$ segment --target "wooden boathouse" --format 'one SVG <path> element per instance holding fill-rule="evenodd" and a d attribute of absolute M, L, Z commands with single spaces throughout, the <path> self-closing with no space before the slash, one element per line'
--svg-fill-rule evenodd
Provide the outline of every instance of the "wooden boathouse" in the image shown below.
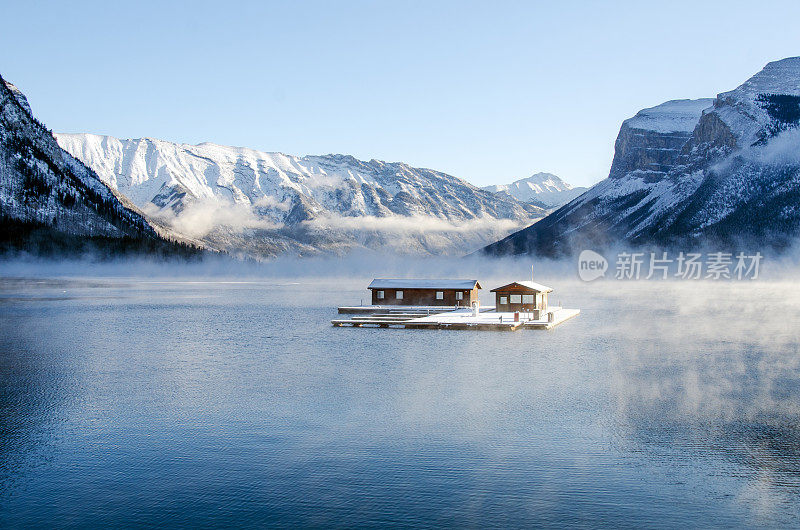
<path fill-rule="evenodd" d="M 338 307 L 339 313 L 352 313 L 357 315 L 351 318 L 330 320 L 334 327 L 370 327 L 416 329 L 448 329 L 516 331 L 523 328 L 548 330 L 578 315 L 580 310 L 548 305 L 548 295 L 554 289 L 531 281 L 514 282 L 492 290 L 496 294 L 497 306 L 481 308 L 478 299 L 478 291 L 481 287 L 477 280 L 387 279 L 374 279 L 368 287 L 372 295 L 372 306 Z"/>
<path fill-rule="evenodd" d="M 482 288 L 477 280 L 445 279 L 374 279 L 367 288 L 371 291 L 372 305 L 377 306 L 393 305 L 404 306 L 452 306 L 471 307 L 473 302 L 478 302 L 478 290 Z"/>
<path fill-rule="evenodd" d="M 518 281 L 490 290 L 496 294 L 496 312 L 512 312 L 535 313 L 537 319 L 539 313 L 547 312 L 548 306 L 548 295 L 553 289 L 538 283 L 530 281 Z"/>

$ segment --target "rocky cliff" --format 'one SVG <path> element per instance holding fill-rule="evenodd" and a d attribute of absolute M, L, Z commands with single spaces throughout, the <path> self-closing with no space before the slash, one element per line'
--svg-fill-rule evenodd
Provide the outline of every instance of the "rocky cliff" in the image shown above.
<path fill-rule="evenodd" d="M 662 179 L 677 163 L 682 150 L 690 138 L 704 110 L 712 106 L 713 99 L 701 99 L 697 100 L 680 100 L 670 101 L 657 106 L 639 111 L 635 116 L 624 121 L 615 143 L 615 155 L 609 175 L 610 179 L 621 179 L 635 172 L 643 177 L 653 181 Z"/>

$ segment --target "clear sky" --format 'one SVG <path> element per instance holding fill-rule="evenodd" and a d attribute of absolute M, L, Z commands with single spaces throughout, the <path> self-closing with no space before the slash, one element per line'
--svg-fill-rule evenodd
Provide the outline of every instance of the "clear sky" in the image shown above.
<path fill-rule="evenodd" d="M 363 159 L 375 158 L 442 170 L 478 185 L 507 182 L 540 171 L 554 172 L 575 185 L 589 185 L 607 176 L 620 123 L 641 109 L 670 99 L 710 97 L 737 86 L 771 60 L 800 54 L 800 2 L 552 2 L 389 2 L 333 1 L 311 2 L 150 2 L 49 2 L 0 0 L 0 73 L 25 91 L 37 116 L 56 132 L 89 132 L 126 138 L 151 137 L 187 143 L 212 142 L 294 154 L 348 153 Z"/>

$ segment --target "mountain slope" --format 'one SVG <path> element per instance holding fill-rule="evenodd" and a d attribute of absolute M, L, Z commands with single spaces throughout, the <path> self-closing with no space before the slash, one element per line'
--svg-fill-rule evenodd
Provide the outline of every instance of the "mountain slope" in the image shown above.
<path fill-rule="evenodd" d="M 519 201 L 535 204 L 548 208 L 560 207 L 585 192 L 589 188 L 581 187 L 573 187 L 557 176 L 549 173 L 540 172 L 526 178 L 515 181 L 510 184 L 492 185 L 481 188 L 494 193 L 502 193 L 510 195 Z"/>
<path fill-rule="evenodd" d="M 57 134 L 59 145 L 94 169 L 105 183 L 121 192 L 153 218 L 163 220 L 183 234 L 199 238 L 217 248 L 260 256 L 269 256 L 288 251 L 303 255 L 324 252 L 342 253 L 358 248 L 386 249 L 411 254 L 461 254 L 504 235 L 544 214 L 543 208 L 490 193 L 444 173 L 374 160 L 367 162 L 343 155 L 309 156 L 301 157 L 212 144 L 187 145 L 152 139 L 122 139 L 88 134 Z"/>
<path fill-rule="evenodd" d="M 673 101 L 643 111 L 623 123 L 615 145 L 615 155 L 609 176 L 586 193 L 535 224 L 485 248 L 483 252 L 494 255 L 527 253 L 554 255 L 621 242 L 634 245 L 683 246 L 687 248 L 704 244 L 732 248 L 736 246 L 783 248 L 796 240 L 800 227 L 800 58 L 791 58 L 771 63 L 735 90 L 719 94 L 714 100 Z"/>
<path fill-rule="evenodd" d="M 42 231 L 51 230 L 57 233 L 73 236 L 125 238 L 170 246 L 132 205 L 116 195 L 89 169 L 61 149 L 52 135 L 43 125 L 33 118 L 26 97 L 14 86 L 0 78 L 0 213 L 5 223 L 18 229 L 25 227 Z"/>

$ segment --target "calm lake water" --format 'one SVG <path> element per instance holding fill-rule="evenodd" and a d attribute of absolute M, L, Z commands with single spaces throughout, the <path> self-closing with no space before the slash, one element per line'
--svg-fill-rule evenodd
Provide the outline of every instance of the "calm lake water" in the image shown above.
<path fill-rule="evenodd" d="M 359 304 L 367 279 L 228 283 L 100 278 L 84 280 L 0 280 L 0 527 L 159 525 L 200 527 L 227 524 L 251 526 L 437 526 L 798 527 L 800 516 L 800 286 L 785 283 L 557 282 L 552 301 L 583 309 L 580 316 L 551 331 L 488 332 L 331 328 L 337 305 Z"/>

